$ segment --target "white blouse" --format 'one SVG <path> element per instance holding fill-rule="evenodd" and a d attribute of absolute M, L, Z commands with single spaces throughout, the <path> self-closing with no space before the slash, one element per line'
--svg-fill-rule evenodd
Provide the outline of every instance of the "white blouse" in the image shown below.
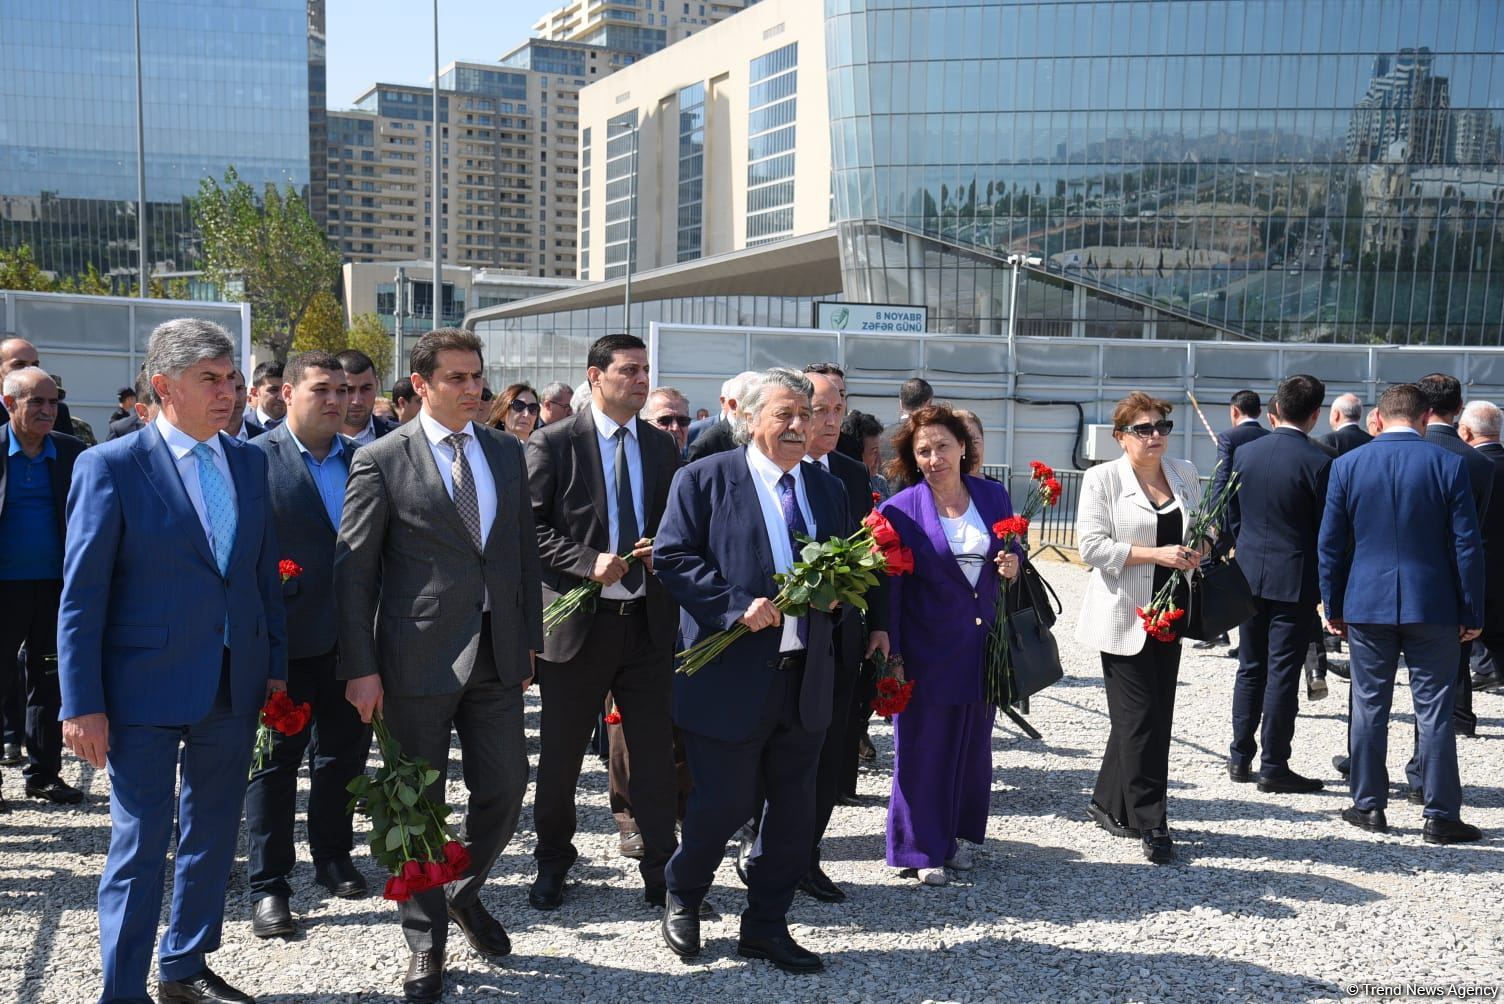
<path fill-rule="evenodd" d="M 986 525 L 978 513 L 973 500 L 963 515 L 955 518 L 939 517 L 951 551 L 971 585 L 977 584 L 990 547 L 990 542 Z"/>

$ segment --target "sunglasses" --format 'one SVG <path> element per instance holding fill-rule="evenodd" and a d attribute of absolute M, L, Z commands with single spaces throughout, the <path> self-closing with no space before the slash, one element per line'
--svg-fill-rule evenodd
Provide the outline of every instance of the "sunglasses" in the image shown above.
<path fill-rule="evenodd" d="M 667 414 L 658 417 L 653 420 L 656 425 L 666 428 L 670 426 L 677 426 L 683 428 L 687 428 L 693 421 L 690 416 L 681 414 Z"/>
<path fill-rule="evenodd" d="M 536 403 L 527 403 L 519 398 L 512 401 L 509 407 L 511 412 L 517 414 L 521 414 L 525 412 L 535 416 L 540 413 L 540 405 Z"/>
<path fill-rule="evenodd" d="M 1170 420 L 1161 420 L 1153 423 L 1142 423 L 1137 425 L 1120 427 L 1120 431 L 1129 432 L 1142 439 L 1149 439 L 1156 433 L 1167 438 L 1173 430 L 1175 424 Z"/>

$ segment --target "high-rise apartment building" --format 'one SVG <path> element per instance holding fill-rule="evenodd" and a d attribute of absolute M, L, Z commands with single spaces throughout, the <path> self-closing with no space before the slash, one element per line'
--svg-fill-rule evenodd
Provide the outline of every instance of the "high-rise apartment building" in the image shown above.
<path fill-rule="evenodd" d="M 196 242 L 183 200 L 197 193 L 202 178 L 221 178 L 230 166 L 257 189 L 267 182 L 303 189 L 315 210 L 322 200 L 311 164 L 323 111 L 323 0 L 259 0 L 253 5 L 229 5 L 193 0 L 140 0 L 148 263 L 164 270 L 193 266 Z M 68 3 L 14 2 L 0 5 L 0 246 L 30 245 L 42 267 L 68 276 L 90 266 L 128 278 L 138 267 L 135 37 L 131 3 L 74 0 Z"/>
<path fill-rule="evenodd" d="M 440 145 L 444 260 L 459 265 L 509 269 L 535 276 L 574 278 L 577 269 L 578 95 L 582 87 L 626 64 L 628 56 L 592 45 L 531 39 L 494 63 L 453 62 L 440 75 Z M 329 234 L 350 261 L 402 261 L 432 256 L 432 93 L 430 87 L 377 83 L 358 99 L 356 111 L 329 112 Z"/>
<path fill-rule="evenodd" d="M 545 39 L 584 42 L 639 56 L 658 51 L 738 12 L 758 0 L 597 0 L 573 0 L 542 17 L 533 27 Z"/>

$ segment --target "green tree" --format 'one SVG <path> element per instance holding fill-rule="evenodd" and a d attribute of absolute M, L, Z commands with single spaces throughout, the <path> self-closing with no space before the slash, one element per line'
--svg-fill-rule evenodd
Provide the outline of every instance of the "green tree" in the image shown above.
<path fill-rule="evenodd" d="M 228 298 L 236 298 L 252 304 L 253 337 L 268 347 L 279 364 L 284 362 L 296 339 L 298 330 L 315 299 L 335 287 L 341 259 L 311 216 L 304 201 L 290 185 L 282 192 L 269 182 L 260 196 L 230 167 L 222 182 L 204 178 L 192 203 L 194 221 L 203 236 L 204 275 L 225 291 Z"/>
<path fill-rule="evenodd" d="M 31 247 L 24 244 L 12 249 L 0 248 L 0 289 L 23 291 L 51 292 L 57 288 L 54 278 L 36 264 Z"/>
<path fill-rule="evenodd" d="M 378 382 L 384 382 L 391 369 L 392 337 L 386 330 L 379 316 L 373 313 L 363 314 L 356 318 L 353 324 L 346 327 L 343 308 L 332 294 L 322 292 L 314 299 L 305 316 L 292 346 L 292 352 L 319 350 L 336 353 L 348 348 L 358 349 L 371 357 L 375 365 Z"/>

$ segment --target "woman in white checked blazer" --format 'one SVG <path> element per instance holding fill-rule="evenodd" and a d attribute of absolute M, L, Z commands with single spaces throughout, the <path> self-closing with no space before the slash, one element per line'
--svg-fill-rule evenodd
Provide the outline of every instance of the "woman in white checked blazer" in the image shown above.
<path fill-rule="evenodd" d="M 1105 830 L 1119 836 L 1140 838 L 1146 858 L 1158 864 L 1174 857 L 1166 817 L 1169 747 L 1181 645 L 1149 638 L 1137 614 L 1175 570 L 1195 567 L 1197 554 L 1182 545 L 1186 520 L 1201 500 L 1200 482 L 1194 464 L 1165 457 L 1172 426 L 1169 403 L 1136 391 L 1118 403 L 1113 416 L 1114 434 L 1125 454 L 1118 460 L 1089 469 L 1083 479 L 1075 528 L 1080 557 L 1093 568 L 1076 627 L 1076 640 L 1100 651 L 1111 727 L 1088 814 Z"/>

